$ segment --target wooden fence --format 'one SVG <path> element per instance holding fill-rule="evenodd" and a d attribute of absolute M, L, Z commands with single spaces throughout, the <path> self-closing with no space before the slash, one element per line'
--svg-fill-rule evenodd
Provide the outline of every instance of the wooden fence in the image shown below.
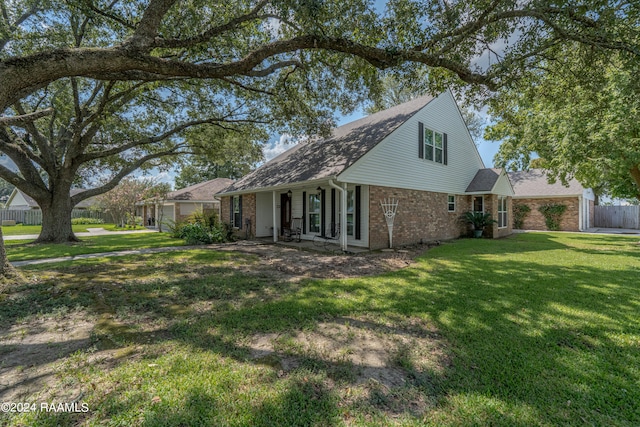
<path fill-rule="evenodd" d="M 594 227 L 613 228 L 640 229 L 640 206 L 595 206 Z"/>
<path fill-rule="evenodd" d="M 26 210 L 16 210 L 0 209 L 0 221 L 5 220 L 13 220 L 17 223 L 21 223 L 25 225 L 42 225 L 42 213 L 40 209 Z M 81 209 L 74 209 L 72 212 L 72 218 L 93 218 L 102 219 L 105 223 L 110 219 L 104 212 Z"/>

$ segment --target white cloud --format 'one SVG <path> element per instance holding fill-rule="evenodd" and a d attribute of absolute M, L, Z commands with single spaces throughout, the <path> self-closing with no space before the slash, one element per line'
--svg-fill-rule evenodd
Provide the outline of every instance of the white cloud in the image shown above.
<path fill-rule="evenodd" d="M 266 162 L 276 157 L 284 152 L 288 150 L 300 142 L 300 140 L 294 138 L 288 134 L 282 134 L 278 140 L 274 142 L 269 146 L 263 148 L 263 152 Z"/>

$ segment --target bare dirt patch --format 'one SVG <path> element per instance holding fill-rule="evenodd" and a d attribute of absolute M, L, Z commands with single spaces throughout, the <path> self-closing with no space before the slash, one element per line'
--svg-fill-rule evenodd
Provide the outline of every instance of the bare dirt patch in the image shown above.
<path fill-rule="evenodd" d="M 18 402 L 23 396 L 38 394 L 42 394 L 55 379 L 56 374 L 63 368 L 59 362 L 77 351 L 85 349 L 90 346 L 90 335 L 95 323 L 89 319 L 86 313 L 74 312 L 60 317 L 36 318 L 24 323 L 15 325 L 0 334 L 0 400 Z M 61 396 L 71 401 L 74 397 L 75 391 L 71 389 L 68 396 Z"/>
<path fill-rule="evenodd" d="M 255 335 L 247 345 L 256 363 L 272 363 L 284 375 L 300 367 L 321 364 L 335 381 L 346 402 L 355 402 L 359 399 L 376 399 L 391 407 L 406 409 L 408 405 L 419 409 L 428 403 L 419 401 L 425 397 L 408 398 L 390 390 L 399 390 L 416 381 L 417 377 L 442 365 L 441 346 L 432 331 L 422 323 L 393 328 L 364 319 L 342 318 L 320 323 L 311 331 L 301 331 L 291 335 Z M 81 397 L 83 384 L 63 384 L 64 371 L 88 363 L 107 369 L 122 356 L 123 349 L 95 349 L 96 336 L 104 335 L 104 314 L 99 306 L 94 314 L 79 310 L 44 316 L 34 316 L 15 324 L 0 332 L 0 401 L 19 401 L 24 398 L 46 400 L 53 399 L 70 402 Z M 306 278 L 346 278 L 378 274 L 410 266 L 429 246 L 421 245 L 398 250 L 349 254 L 315 252 L 277 245 L 241 242 L 236 244 L 208 246 L 213 250 L 236 251 L 256 256 L 257 262 L 245 265 L 229 262 L 224 265 L 252 274 L 268 275 L 277 280 L 297 281 Z M 116 286 L 116 280 L 129 280 L 129 271 L 109 271 L 106 279 L 92 267 L 87 266 L 85 271 L 81 268 L 73 272 L 94 286 L 112 281 L 103 286 Z M 47 279 L 66 284 L 68 272 L 54 270 Z M 196 312 L 206 312 L 209 308 L 206 301 L 198 301 Z M 5 297 L 14 298 L 19 295 L 6 292 Z M 73 357 L 81 352 L 83 357 Z"/>
<path fill-rule="evenodd" d="M 261 266 L 267 267 L 283 276 L 288 276 L 295 280 L 303 278 L 347 278 L 374 275 L 407 267 L 413 264 L 415 259 L 437 243 L 428 245 L 419 245 L 404 247 L 398 249 L 347 254 L 328 251 L 309 250 L 303 246 L 295 247 L 242 241 L 235 244 L 209 246 L 217 250 L 234 251 L 257 255 Z"/>
<path fill-rule="evenodd" d="M 382 324 L 367 319 L 344 317 L 320 323 L 312 330 L 281 334 L 257 334 L 249 339 L 247 345 L 252 359 L 279 369 L 279 376 L 285 376 L 300 368 L 320 369 L 327 372 L 331 380 L 326 386 L 337 391 L 341 397 L 342 405 L 351 406 L 365 403 L 374 406 L 381 411 L 391 415 L 410 412 L 416 414 L 422 413 L 434 403 L 426 389 L 432 388 L 434 376 L 442 374 L 449 364 L 440 335 L 424 321 L 414 318 L 403 319 L 400 327 Z"/>

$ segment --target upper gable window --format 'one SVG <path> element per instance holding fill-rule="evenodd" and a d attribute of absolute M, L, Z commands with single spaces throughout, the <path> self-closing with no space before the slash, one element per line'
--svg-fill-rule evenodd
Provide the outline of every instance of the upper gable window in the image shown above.
<path fill-rule="evenodd" d="M 435 131 L 426 127 L 421 123 L 419 123 L 420 127 L 419 140 L 420 147 L 419 148 L 419 157 L 431 161 L 441 164 L 447 165 L 448 161 L 447 144 L 447 134 Z"/>

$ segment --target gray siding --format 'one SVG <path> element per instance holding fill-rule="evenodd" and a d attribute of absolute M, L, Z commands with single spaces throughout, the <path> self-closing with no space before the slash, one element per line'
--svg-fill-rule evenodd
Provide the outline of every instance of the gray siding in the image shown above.
<path fill-rule="evenodd" d="M 463 194 L 478 170 L 485 167 L 466 127 L 451 93 L 446 91 L 421 110 L 339 176 L 338 180 L 348 182 L 456 194 Z M 448 134 L 448 166 L 418 158 L 418 122 L 423 122 L 425 127 Z"/>

